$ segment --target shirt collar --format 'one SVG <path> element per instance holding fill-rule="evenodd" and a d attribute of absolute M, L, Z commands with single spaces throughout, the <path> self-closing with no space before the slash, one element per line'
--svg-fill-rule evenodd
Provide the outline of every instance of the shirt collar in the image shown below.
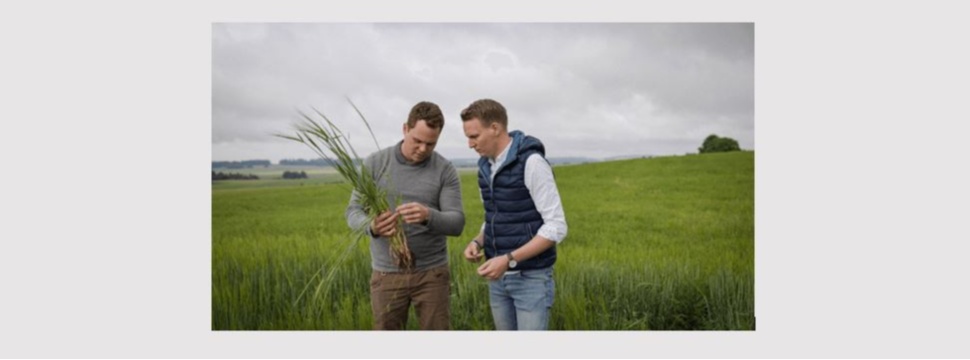
<path fill-rule="evenodd" d="M 505 162 L 506 159 L 508 155 L 508 153 L 512 145 L 514 139 L 510 139 L 509 143 L 507 145 L 501 153 L 494 159 L 489 158 L 489 161 L 490 165 L 494 166 L 498 164 L 499 165 L 500 165 Z"/>

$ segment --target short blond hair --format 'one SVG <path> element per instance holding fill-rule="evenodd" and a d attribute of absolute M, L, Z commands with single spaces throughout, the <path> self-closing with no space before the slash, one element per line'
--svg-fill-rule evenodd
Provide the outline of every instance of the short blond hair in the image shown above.
<path fill-rule="evenodd" d="M 478 118 L 484 126 L 488 126 L 494 123 L 498 123 L 507 128 L 507 115 L 506 110 L 503 105 L 496 101 L 491 99 L 481 99 L 473 102 L 461 112 L 461 117 L 463 122 Z"/>

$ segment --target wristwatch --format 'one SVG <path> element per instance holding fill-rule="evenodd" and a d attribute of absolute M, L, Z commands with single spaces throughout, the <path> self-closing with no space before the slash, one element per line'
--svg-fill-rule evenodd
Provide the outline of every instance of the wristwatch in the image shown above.
<path fill-rule="evenodd" d="M 509 261 L 508 263 L 509 269 L 514 268 L 517 266 L 517 262 L 513 256 L 511 251 L 510 253 L 505 254 Z"/>

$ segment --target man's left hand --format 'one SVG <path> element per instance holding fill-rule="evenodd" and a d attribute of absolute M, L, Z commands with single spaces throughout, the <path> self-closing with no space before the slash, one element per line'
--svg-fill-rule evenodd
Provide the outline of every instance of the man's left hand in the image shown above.
<path fill-rule="evenodd" d="M 508 258 L 505 256 L 497 256 L 490 259 L 480 266 L 477 271 L 479 275 L 490 280 L 498 280 L 508 269 Z"/>
<path fill-rule="evenodd" d="M 413 202 L 400 205 L 396 208 L 396 212 L 401 216 L 405 223 L 412 224 L 423 224 L 429 219 L 430 211 L 427 207 L 419 203 Z"/>

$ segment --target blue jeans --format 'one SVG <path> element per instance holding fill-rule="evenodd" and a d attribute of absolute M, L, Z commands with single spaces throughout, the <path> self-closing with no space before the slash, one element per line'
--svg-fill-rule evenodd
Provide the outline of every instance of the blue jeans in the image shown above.
<path fill-rule="evenodd" d="M 490 305 L 495 325 L 497 330 L 546 330 L 548 326 L 549 312 L 554 300 L 554 294 L 553 267 L 543 268 L 544 269 L 522 270 L 515 274 L 507 274 L 498 279 L 489 282 L 490 294 Z"/>

